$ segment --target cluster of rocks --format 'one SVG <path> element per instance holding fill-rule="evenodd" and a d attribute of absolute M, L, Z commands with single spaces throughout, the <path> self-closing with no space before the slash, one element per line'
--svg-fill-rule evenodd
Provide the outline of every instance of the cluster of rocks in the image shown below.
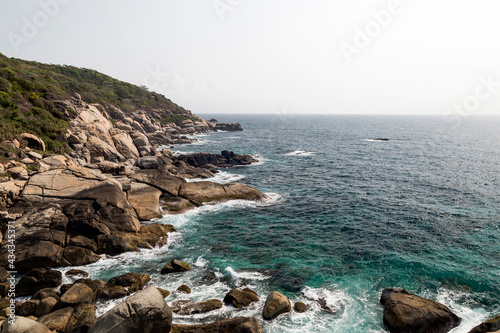
<path fill-rule="evenodd" d="M 150 285 L 146 287 L 150 281 L 150 275 L 137 273 L 128 273 L 111 278 L 108 282 L 88 279 L 88 273 L 80 270 L 70 270 L 65 274 L 77 278 L 73 283 L 62 285 L 62 273 L 48 268 L 39 268 L 29 271 L 19 282 L 17 287 L 21 295 L 33 295 L 30 299 L 15 302 L 16 322 L 11 326 L 5 318 L 9 315 L 8 301 L 1 301 L 0 319 L 2 331 L 15 332 L 121 332 L 167 332 L 190 333 L 217 332 L 221 333 L 242 332 L 262 332 L 262 328 L 256 318 L 238 317 L 205 324 L 189 325 L 172 323 L 172 313 L 182 316 L 209 313 L 225 306 L 241 309 L 260 301 L 259 295 L 254 291 L 246 287 L 230 290 L 222 300 L 214 299 L 196 302 L 186 299 L 176 299 L 168 305 L 164 300 L 171 292 Z M 389 332 L 394 333 L 414 332 L 433 333 L 445 333 L 460 325 L 461 319 L 440 303 L 415 295 L 401 289 L 384 289 L 379 302 L 384 306 L 383 321 Z M 281 293 L 274 291 L 268 295 L 262 310 L 262 318 L 267 321 L 292 311 L 291 300 Z M 95 302 L 99 300 L 122 298 L 135 293 L 97 319 Z M 473 328 L 469 333 L 496 333 L 500 328 L 500 317 L 496 317 Z M 178 260 L 172 260 L 163 267 L 161 274 L 181 273 L 191 269 L 188 264 Z M 298 302 L 292 307 L 295 312 L 309 311 L 310 305 Z M 182 285 L 176 291 L 176 295 L 181 296 L 185 293 L 190 293 L 189 287 Z M 5 279 L 8 274 L 0 269 L 0 278 Z"/>
<path fill-rule="evenodd" d="M 57 106 L 71 118 L 71 125 L 64 138 L 73 150 L 69 155 L 47 156 L 44 141 L 29 133 L 21 134 L 22 143 L 15 139 L 2 142 L 4 155 L 0 160 L 0 266 L 8 267 L 9 244 L 7 234 L 8 221 L 16 231 L 16 258 L 13 264 L 18 272 L 25 274 L 16 285 L 16 296 L 33 295 L 26 302 L 16 302 L 16 325 L 7 327 L 7 320 L 2 325 L 2 331 L 17 332 L 122 332 L 169 332 L 171 327 L 171 310 L 163 300 L 170 292 L 154 288 L 149 288 L 128 299 L 117 307 L 97 320 L 95 302 L 101 299 L 113 299 L 127 296 L 142 289 L 150 279 L 146 274 L 130 273 L 106 281 L 91 280 L 83 276 L 70 285 L 62 285 L 62 274 L 50 267 L 86 265 L 98 261 L 105 255 L 113 255 L 166 244 L 169 233 L 175 231 L 174 226 L 150 222 L 141 225 L 140 220 L 150 221 L 167 213 L 178 212 L 208 203 L 236 199 L 263 200 L 266 196 L 254 188 L 241 183 L 219 184 L 207 181 L 187 182 L 186 178 L 210 178 L 217 172 L 215 168 L 249 164 L 253 159 L 247 155 L 238 155 L 228 151 L 211 158 L 212 164 L 190 163 L 189 156 L 175 157 L 168 148 L 157 152 L 157 146 L 193 142 L 184 135 L 203 132 L 242 130 L 237 123 L 221 124 L 214 119 L 207 121 L 192 114 L 178 126 L 172 123 L 161 124 L 148 113 L 140 111 L 127 114 L 110 105 L 87 104 L 78 97 L 72 100 L 59 102 Z M 210 331 L 230 332 L 234 329 L 255 329 L 248 332 L 262 332 L 257 322 L 248 318 L 237 318 L 210 324 Z M 3 283 L 9 278 L 8 271 L 0 268 L 0 320 L 9 315 L 8 284 Z M 195 314 L 199 305 L 194 305 L 184 310 Z M 218 302 L 207 302 L 203 307 L 218 307 Z M 188 332 L 193 328 L 177 327 L 178 332 Z M 190 292 L 189 287 L 181 286 L 177 292 Z M 170 265 L 172 270 L 182 270 L 173 261 Z M 67 274 L 87 274 L 81 271 L 70 270 Z"/>
<path fill-rule="evenodd" d="M 166 244 L 168 232 L 174 231 L 173 227 L 160 224 L 140 225 L 141 220 L 148 221 L 161 217 L 166 213 L 176 213 L 208 203 L 235 199 L 264 200 L 266 195 L 251 187 L 240 183 L 220 184 L 207 181 L 187 183 L 186 178 L 211 178 L 216 167 L 228 165 L 245 165 L 253 159 L 247 155 L 238 155 L 225 150 L 222 155 L 209 154 L 217 157 L 211 165 L 190 164 L 190 156 L 176 157 L 167 149 L 158 152 L 152 138 L 160 139 L 162 144 L 174 142 L 175 135 L 221 129 L 223 125 L 214 120 L 208 122 L 194 116 L 197 121 L 185 120 L 180 127 L 173 124 L 160 125 L 144 112 L 131 113 L 127 116 L 120 110 L 111 106 L 90 105 L 77 98 L 71 101 L 60 102 L 58 106 L 72 114 L 71 127 L 66 138 L 74 151 L 69 155 L 45 156 L 32 150 L 44 150 L 43 141 L 32 135 L 23 135 L 29 146 L 22 148 L 16 139 L 3 143 L 11 148 L 12 158 L 7 164 L 0 164 L 3 171 L 0 179 L 0 265 L 7 265 L 8 241 L 2 238 L 8 221 L 15 221 L 16 235 L 16 270 L 23 271 L 40 266 L 51 267 L 88 264 L 99 260 L 102 255 L 111 255 Z M 223 128 L 240 128 L 236 123 Z"/>
<path fill-rule="evenodd" d="M 33 295 L 28 300 L 15 302 L 15 310 L 16 318 L 13 326 L 6 319 L 10 314 L 9 301 L 1 302 L 0 319 L 2 332 L 59 332 L 63 333 L 112 332 L 217 332 L 225 333 L 236 332 L 262 332 L 261 325 L 253 318 L 239 317 L 202 325 L 172 325 L 172 311 L 184 315 L 188 315 L 212 311 L 222 307 L 222 302 L 218 300 L 210 300 L 198 303 L 175 301 L 169 306 L 164 300 L 171 292 L 152 286 L 143 289 L 150 280 L 149 274 L 129 273 L 114 277 L 107 281 L 87 279 L 88 273 L 80 270 L 70 270 L 65 274 L 77 278 L 73 283 L 62 285 L 62 272 L 46 268 L 37 268 L 31 270 L 17 283 L 18 295 Z M 97 319 L 95 301 L 121 298 L 134 294 Z M 174 261 L 168 264 L 176 267 Z"/>

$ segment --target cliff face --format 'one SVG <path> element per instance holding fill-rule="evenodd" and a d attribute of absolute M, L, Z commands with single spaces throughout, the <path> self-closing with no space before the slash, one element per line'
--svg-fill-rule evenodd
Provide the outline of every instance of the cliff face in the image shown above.
<path fill-rule="evenodd" d="M 118 140 L 120 145 L 111 152 L 119 161 L 123 149 L 122 140 L 124 144 L 131 143 L 125 132 L 131 137 L 133 131 L 142 133 L 148 137 L 149 143 L 166 144 L 180 140 L 179 135 L 218 129 L 227 129 L 213 121 L 208 122 L 177 105 L 162 95 L 149 91 L 144 87 L 140 87 L 117 80 L 95 71 L 68 66 L 51 65 L 5 57 L 0 53 L 0 142 L 17 140 L 22 147 L 29 143 L 21 134 L 26 133 L 32 134 L 43 142 L 44 149 L 51 153 L 69 153 L 76 148 L 77 152 L 81 148 L 78 144 L 86 144 L 82 131 L 89 137 L 94 137 L 109 145 L 104 147 L 100 142 L 94 143 L 101 149 L 109 150 Z M 148 149 L 144 148 L 138 155 L 147 154 Z M 133 148 L 128 154 L 138 154 Z M 4 151 L 10 150 L 4 145 Z"/>
<path fill-rule="evenodd" d="M 168 149 L 157 151 L 159 145 L 179 144 L 193 142 L 185 135 L 220 130 L 243 130 L 237 123 L 221 124 L 214 119 L 207 121 L 176 105 L 162 96 L 91 71 L 61 66 L 53 66 L 0 57 L 0 114 L 0 214 L 0 266 L 7 266 L 8 240 L 2 236 L 7 232 L 8 221 L 15 221 L 17 247 L 16 268 L 25 271 L 40 265 L 51 267 L 88 264 L 100 259 L 99 254 L 116 254 L 154 245 L 166 239 L 167 230 L 160 226 L 141 226 L 139 220 L 149 220 L 160 217 L 165 213 L 176 213 L 211 202 L 239 199 L 263 200 L 266 196 L 252 187 L 241 184 L 216 184 L 208 181 L 189 183 L 184 178 L 211 178 L 217 167 L 251 164 L 254 160 L 249 156 L 225 151 L 221 154 L 198 154 L 194 157 L 189 156 L 177 157 Z M 134 91 L 138 96 L 125 98 Z"/>

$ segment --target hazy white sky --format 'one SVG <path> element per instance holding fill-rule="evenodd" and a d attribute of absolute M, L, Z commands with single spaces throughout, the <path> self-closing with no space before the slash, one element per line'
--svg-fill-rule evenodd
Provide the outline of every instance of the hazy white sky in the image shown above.
<path fill-rule="evenodd" d="M 0 0 L 0 51 L 7 56 L 58 64 L 67 64 L 94 69 L 122 80 L 140 85 L 144 84 L 196 113 L 284 113 L 328 113 L 353 114 L 357 113 L 424 114 L 466 116 L 472 114 L 500 114 L 500 25 L 498 0 L 354 0 L 47 0 Z"/>

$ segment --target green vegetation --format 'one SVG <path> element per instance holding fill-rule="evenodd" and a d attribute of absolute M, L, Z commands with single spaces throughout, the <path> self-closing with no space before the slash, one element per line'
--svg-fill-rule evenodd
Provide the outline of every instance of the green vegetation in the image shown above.
<path fill-rule="evenodd" d="M 190 120 L 195 121 L 196 119 L 195 117 L 187 115 L 181 114 L 170 114 L 162 117 L 159 121 L 162 125 L 168 123 L 176 123 L 174 124 L 179 125 L 185 120 Z"/>
<path fill-rule="evenodd" d="M 111 104 L 121 109 L 126 114 L 140 109 L 148 112 L 160 122 L 165 123 L 170 118 L 177 121 L 191 118 L 191 113 L 159 94 L 148 91 L 146 87 L 141 87 L 120 81 L 96 71 L 69 66 L 52 65 L 6 57 L 0 53 L 0 141 L 16 138 L 21 142 L 20 134 L 24 132 L 31 133 L 41 138 L 45 143 L 48 152 L 59 153 L 67 152 L 71 150 L 62 136 L 69 125 L 72 115 L 70 111 L 58 105 L 58 101 L 71 99 L 77 93 L 81 95 L 83 102 L 92 103 Z"/>

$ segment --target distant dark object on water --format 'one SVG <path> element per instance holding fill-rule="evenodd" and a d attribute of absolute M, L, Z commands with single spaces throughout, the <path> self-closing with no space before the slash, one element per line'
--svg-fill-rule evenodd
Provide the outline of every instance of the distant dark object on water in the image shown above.
<path fill-rule="evenodd" d="M 372 140 L 376 141 L 389 141 L 389 139 L 385 138 L 376 138 Z"/>

